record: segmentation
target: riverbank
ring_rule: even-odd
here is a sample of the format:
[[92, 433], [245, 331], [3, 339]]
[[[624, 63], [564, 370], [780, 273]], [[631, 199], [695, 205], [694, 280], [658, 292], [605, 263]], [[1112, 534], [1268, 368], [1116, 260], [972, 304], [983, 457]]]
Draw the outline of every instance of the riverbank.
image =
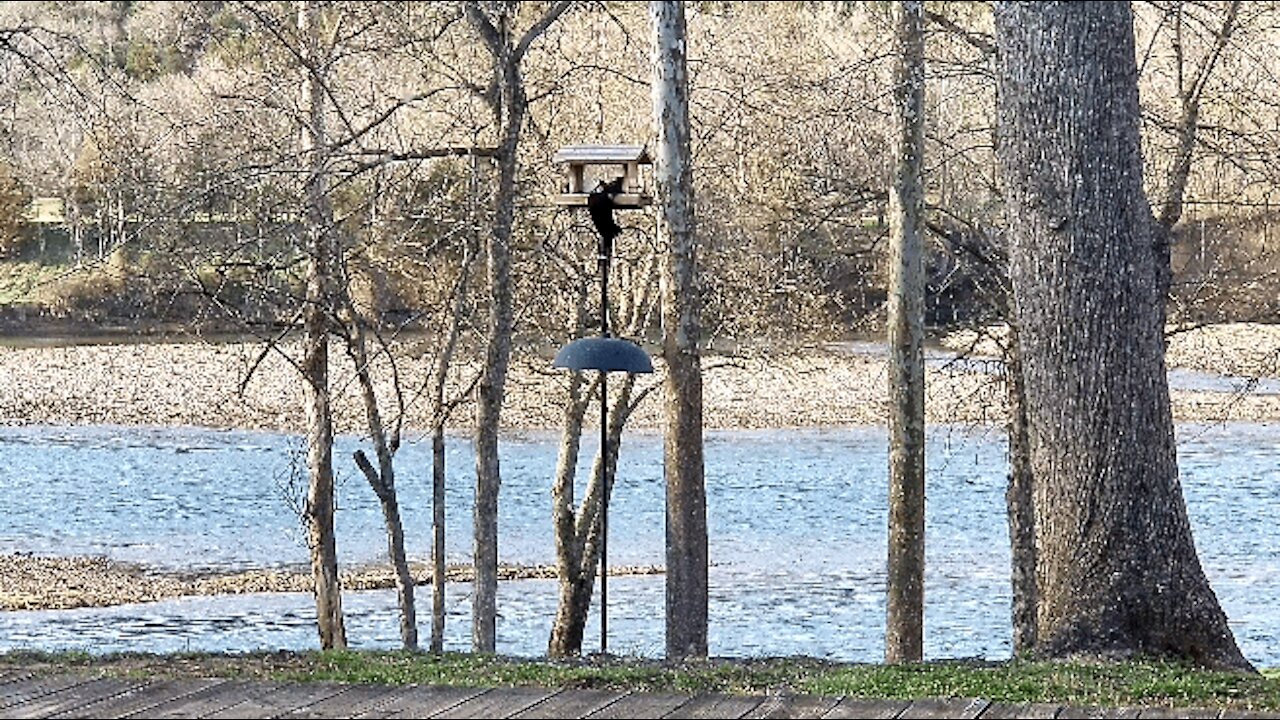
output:
[[[0, 554], [0, 611], [21, 610], [54, 610], [151, 602], [183, 596], [237, 594], [268, 592], [311, 592], [313, 585], [308, 568], [291, 568], [222, 573], [181, 573], [163, 572], [98, 557], [54, 557]], [[394, 575], [389, 565], [346, 568], [341, 573], [341, 584], [346, 591], [394, 588]], [[499, 569], [500, 580], [556, 578], [555, 568], [550, 566], [502, 565]], [[661, 569], [653, 566], [613, 566], [609, 575], [636, 575], [661, 573]], [[446, 572], [447, 582], [471, 582], [474, 575], [470, 566], [450, 566]], [[411, 571], [418, 585], [430, 584], [430, 567], [420, 563], [411, 563]]]
[[[0, 347], [0, 424], [58, 424], [179, 425], [300, 432], [304, 422], [302, 389], [295, 368], [300, 347], [290, 340], [270, 350], [257, 343], [151, 342], [147, 343], [20, 347]], [[704, 357], [704, 417], [707, 428], [827, 427], [882, 424], [886, 415], [886, 355], [869, 344], [848, 343], [777, 353], [754, 351]], [[1280, 325], [1237, 324], [1203, 328], [1172, 334], [1168, 359], [1171, 368], [1236, 378], [1218, 388], [1173, 388], [1173, 411], [1179, 421], [1280, 420], [1280, 393], [1249, 391], [1248, 378], [1280, 379]], [[1005, 415], [1004, 391], [996, 347], [986, 338], [958, 333], [944, 340], [945, 348], [974, 354], [975, 362], [932, 362], [927, 375], [927, 413], [933, 423], [1000, 423]], [[569, 374], [549, 368], [551, 351], [525, 350], [515, 354], [508, 379], [504, 423], [506, 429], [554, 429], [560, 426]], [[416, 340], [398, 345], [396, 367], [404, 393], [406, 426], [420, 430], [430, 425], [423, 387], [433, 345]], [[349, 359], [335, 351], [333, 373], [335, 425], [341, 433], [361, 433], [364, 415]], [[652, 396], [638, 406], [630, 421], [632, 427], [661, 428], [661, 404]], [[478, 364], [460, 362], [448, 382], [448, 394], [456, 395], [472, 383]], [[394, 408], [390, 364], [383, 359], [375, 364], [379, 395]], [[453, 428], [469, 427], [471, 410], [465, 396], [451, 418]], [[659, 383], [663, 366], [657, 361], [657, 373], [640, 379], [640, 389]]]

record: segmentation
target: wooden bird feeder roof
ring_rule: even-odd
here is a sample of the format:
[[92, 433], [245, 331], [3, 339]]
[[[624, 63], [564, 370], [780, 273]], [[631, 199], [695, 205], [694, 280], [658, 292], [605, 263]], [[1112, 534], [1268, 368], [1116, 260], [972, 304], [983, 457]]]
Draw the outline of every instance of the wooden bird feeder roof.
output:
[[609, 177], [623, 177], [623, 193], [614, 197], [615, 208], [640, 208], [652, 204], [652, 196], [646, 192], [641, 180], [640, 165], [653, 165], [644, 145], [570, 145], [559, 149], [552, 158], [553, 163], [567, 165], [567, 180], [563, 193], [555, 197], [556, 204], [567, 206], [586, 206], [590, 188], [585, 187], [587, 166], [613, 166], [621, 169]]

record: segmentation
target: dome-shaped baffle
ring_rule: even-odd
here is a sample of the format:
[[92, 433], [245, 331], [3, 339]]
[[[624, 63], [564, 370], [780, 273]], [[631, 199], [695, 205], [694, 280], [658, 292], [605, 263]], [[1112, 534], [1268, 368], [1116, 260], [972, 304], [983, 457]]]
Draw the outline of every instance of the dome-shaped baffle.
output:
[[632, 373], [653, 373], [652, 361], [647, 353], [635, 343], [618, 338], [588, 337], [575, 340], [561, 348], [552, 362], [553, 367], [574, 370], [587, 370], [620, 371]]

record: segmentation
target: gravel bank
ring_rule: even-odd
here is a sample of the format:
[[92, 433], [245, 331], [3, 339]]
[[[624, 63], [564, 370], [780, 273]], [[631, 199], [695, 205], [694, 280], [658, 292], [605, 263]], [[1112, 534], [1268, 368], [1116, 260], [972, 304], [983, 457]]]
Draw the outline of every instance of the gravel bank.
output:
[[[294, 366], [298, 348], [293, 342], [265, 355], [259, 345], [240, 343], [209, 344], [193, 342], [25, 348], [0, 347], [0, 424], [50, 424], [181, 425], [299, 432], [303, 429], [302, 392]], [[745, 428], [843, 426], [885, 422], [886, 357], [859, 345], [832, 346], [799, 352], [705, 358], [704, 413], [709, 428]], [[1240, 324], [1204, 328], [1172, 335], [1168, 358], [1171, 367], [1243, 377], [1280, 378], [1280, 326]], [[1000, 422], [1005, 414], [999, 362], [986, 361], [947, 366], [935, 363], [927, 374], [927, 408], [931, 423]], [[559, 427], [568, 374], [550, 369], [547, 356], [521, 354], [513, 359], [503, 420], [509, 429], [553, 429]], [[1174, 390], [1174, 413], [1182, 421], [1280, 420], [1280, 394]], [[406, 390], [407, 425], [421, 429], [428, 425], [427, 407], [420, 394], [428, 346], [406, 344], [398, 368]], [[340, 432], [360, 433], [363, 416], [348, 359], [335, 353], [335, 422]], [[633, 414], [633, 427], [661, 428], [660, 404], [653, 394]], [[952, 349], [972, 348], [986, 358], [994, 355], [993, 343], [959, 333], [944, 341]], [[451, 393], [466, 386], [475, 371], [474, 363], [464, 363], [450, 380]], [[472, 413], [465, 401], [453, 415], [455, 428], [466, 427]], [[378, 391], [386, 401], [392, 398], [390, 383], [381, 384]], [[658, 374], [644, 378], [642, 384], [658, 383], [662, 367], [657, 362]], [[389, 377], [384, 362], [377, 375]]]

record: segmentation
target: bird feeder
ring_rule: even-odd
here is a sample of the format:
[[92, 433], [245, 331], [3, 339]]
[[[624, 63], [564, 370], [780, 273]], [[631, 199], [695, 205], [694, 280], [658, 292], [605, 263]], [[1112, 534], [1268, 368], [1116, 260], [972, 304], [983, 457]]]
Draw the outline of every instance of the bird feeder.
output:
[[[553, 156], [553, 163], [567, 165], [567, 179], [562, 192], [555, 200], [557, 205], [588, 208], [600, 239], [598, 257], [601, 285], [600, 308], [600, 336], [580, 338], [564, 346], [553, 360], [553, 367], [576, 371], [599, 370], [601, 458], [610, 457], [607, 376], [608, 372], [653, 373], [651, 358], [641, 347], [626, 339], [611, 337], [609, 329], [608, 282], [613, 239], [623, 230], [613, 219], [613, 210], [642, 208], [651, 204], [652, 198], [641, 185], [640, 166], [653, 164], [643, 145], [575, 145], [564, 147]], [[601, 653], [607, 653], [608, 559], [608, 499], [601, 504], [600, 559], [600, 611]], [[613, 167], [612, 173], [593, 170], [589, 178], [600, 185], [587, 186], [590, 166]], [[608, 462], [603, 464], [606, 487], [613, 485]]]
[[[642, 182], [640, 166], [653, 164], [645, 147], [641, 145], [570, 145], [560, 149], [552, 158], [553, 163], [566, 166], [567, 179], [562, 193], [555, 198], [555, 204], [565, 206], [586, 206], [591, 188], [587, 186], [588, 178], [605, 179], [622, 178], [622, 192], [613, 197], [614, 207], [620, 209], [634, 209], [646, 207], [652, 204], [652, 196], [648, 194]], [[606, 172], [595, 171], [589, 175], [588, 168], [605, 168]]]

